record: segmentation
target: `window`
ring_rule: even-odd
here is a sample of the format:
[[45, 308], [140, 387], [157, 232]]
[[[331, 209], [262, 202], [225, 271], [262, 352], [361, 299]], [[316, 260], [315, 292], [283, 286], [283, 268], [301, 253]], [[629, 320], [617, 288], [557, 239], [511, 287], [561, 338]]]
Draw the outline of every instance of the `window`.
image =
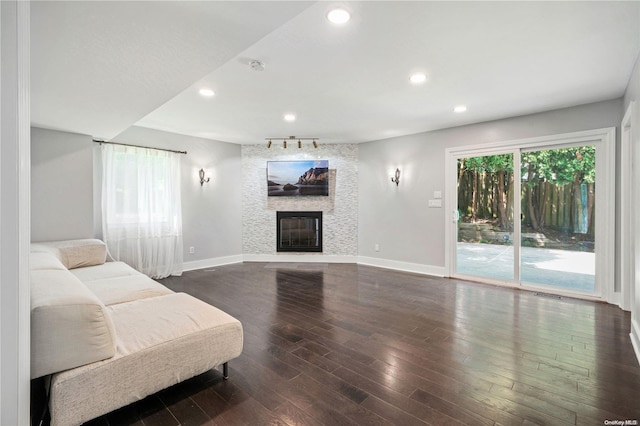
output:
[[111, 253], [115, 259], [124, 261], [140, 271], [154, 278], [161, 278], [173, 274], [180, 274], [182, 266], [182, 234], [180, 180], [180, 154], [159, 150], [111, 144], [103, 144], [101, 149], [103, 166], [102, 203], [103, 217], [103, 235]]

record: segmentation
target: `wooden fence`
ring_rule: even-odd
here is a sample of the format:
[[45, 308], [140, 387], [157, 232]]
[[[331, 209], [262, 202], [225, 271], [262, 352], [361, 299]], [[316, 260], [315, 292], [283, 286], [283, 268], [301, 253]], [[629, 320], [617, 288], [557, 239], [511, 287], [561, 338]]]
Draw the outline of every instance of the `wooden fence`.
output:
[[[532, 184], [522, 182], [522, 193], [518, 199], [521, 203], [521, 210], [523, 217], [523, 224], [541, 232], [545, 229], [552, 229], [560, 231], [593, 236], [594, 225], [595, 184], [574, 182], [563, 185], [545, 181]], [[514, 200], [513, 187], [513, 174], [508, 172], [504, 178], [504, 195], [500, 197], [498, 191], [498, 177], [496, 173], [467, 170], [459, 174], [458, 187], [458, 208], [464, 221], [488, 220], [496, 222], [497, 226], [504, 229], [505, 222], [500, 217], [499, 200], [503, 199], [511, 206]], [[507, 209], [508, 221], [513, 222], [513, 209]]]

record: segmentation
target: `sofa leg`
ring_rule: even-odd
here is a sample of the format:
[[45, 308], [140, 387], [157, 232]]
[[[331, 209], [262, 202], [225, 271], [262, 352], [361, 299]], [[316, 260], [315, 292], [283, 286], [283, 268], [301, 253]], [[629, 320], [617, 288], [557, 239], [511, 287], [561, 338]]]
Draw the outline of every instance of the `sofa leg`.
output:
[[228, 362], [225, 362], [223, 365], [223, 379], [226, 380], [229, 378], [228, 367]]

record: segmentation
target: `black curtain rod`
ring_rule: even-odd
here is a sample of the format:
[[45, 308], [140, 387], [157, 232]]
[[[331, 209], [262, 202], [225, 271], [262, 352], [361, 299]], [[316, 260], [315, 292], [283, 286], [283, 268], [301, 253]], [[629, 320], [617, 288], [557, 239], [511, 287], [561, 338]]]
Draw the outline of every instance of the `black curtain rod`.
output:
[[174, 153], [183, 154], [187, 154], [187, 151], [181, 151], [168, 149], [143, 146], [138, 145], [128, 144], [113, 142], [104, 141], [93, 139], [94, 144], [95, 143], [106, 144], [110, 144], [126, 146], [134, 147], [151, 149], [170, 152]]

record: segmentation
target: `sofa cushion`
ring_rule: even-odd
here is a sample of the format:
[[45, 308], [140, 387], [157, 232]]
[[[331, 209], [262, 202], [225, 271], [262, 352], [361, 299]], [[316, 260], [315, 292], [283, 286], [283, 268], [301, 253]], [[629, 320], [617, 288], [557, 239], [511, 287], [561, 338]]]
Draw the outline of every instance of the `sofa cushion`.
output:
[[51, 408], [51, 425], [79, 424], [145, 397], [167, 387], [204, 372], [236, 357], [241, 353], [243, 344], [242, 325], [238, 320], [220, 310], [184, 293], [175, 293], [167, 295], [109, 306], [117, 334], [117, 349], [115, 357], [56, 374], [52, 378], [50, 410]]
[[107, 258], [107, 249], [106, 245], [103, 241], [96, 239], [79, 239], [77, 240], [58, 241], [42, 243], [40, 244], [55, 248], [58, 252], [58, 256], [63, 264], [69, 269], [104, 264]]
[[31, 252], [30, 255], [30, 262], [29, 266], [30, 270], [67, 270], [65, 267], [55, 255], [51, 253], [45, 252]]
[[112, 357], [115, 352], [115, 336], [113, 324], [104, 304], [72, 274], [68, 270], [52, 269], [30, 271], [31, 285], [31, 377], [34, 378]]
[[116, 261], [114, 262], [107, 262], [101, 265], [78, 268], [71, 271], [72, 273], [84, 283], [96, 280], [119, 277], [144, 275], [124, 262]]
[[83, 282], [105, 305], [110, 305], [127, 302], [139, 299], [174, 293], [161, 284], [142, 274], [123, 262], [108, 262], [101, 265], [72, 269], [70, 272]]
[[108, 306], [140, 299], [159, 296], [173, 293], [173, 291], [148, 277], [141, 274], [117, 277], [88, 281], [84, 282], [85, 286], [95, 294], [104, 304]]

